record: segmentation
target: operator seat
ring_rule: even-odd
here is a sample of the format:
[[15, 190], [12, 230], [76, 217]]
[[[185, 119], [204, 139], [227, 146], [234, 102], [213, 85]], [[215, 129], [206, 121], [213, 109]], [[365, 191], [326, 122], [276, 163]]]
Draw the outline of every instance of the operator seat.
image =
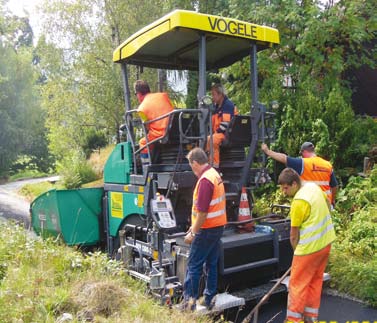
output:
[[[164, 135], [155, 146], [152, 158], [152, 164], [175, 165], [177, 164], [184, 165], [184, 168], [190, 170], [188, 162], [185, 157], [189, 150], [188, 145], [193, 143], [191, 140], [180, 137], [179, 118], [180, 113], [174, 113], [169, 118], [168, 126]], [[182, 132], [188, 136], [199, 136], [199, 126], [198, 119], [191, 116], [193, 115], [182, 115]]]
[[221, 145], [220, 150], [220, 168], [224, 168], [243, 167], [245, 159], [245, 147], [249, 147], [251, 140], [251, 116], [243, 115], [235, 115], [231, 120], [227, 129], [225, 133], [225, 138]]

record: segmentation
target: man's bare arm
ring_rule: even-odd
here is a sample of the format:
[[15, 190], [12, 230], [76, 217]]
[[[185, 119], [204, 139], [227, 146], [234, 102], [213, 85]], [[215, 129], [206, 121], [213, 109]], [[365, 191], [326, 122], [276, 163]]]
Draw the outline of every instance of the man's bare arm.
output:
[[267, 145], [263, 143], [261, 147], [262, 151], [268, 156], [277, 161], [286, 165], [287, 163], [287, 155], [282, 153], [275, 152], [269, 149]]
[[299, 241], [300, 236], [299, 233], [299, 227], [291, 227], [290, 236], [290, 242], [293, 249], [294, 250], [295, 250]]
[[332, 199], [331, 203], [334, 208], [335, 208], [335, 204], [337, 189], [336, 185], [335, 187], [331, 187], [330, 189], [332, 194]]
[[204, 223], [206, 219], [207, 215], [207, 212], [198, 212], [197, 218], [193, 226], [192, 227], [191, 231], [193, 234], [197, 234]]
[[197, 218], [193, 226], [191, 226], [186, 235], [184, 239], [185, 243], [191, 244], [194, 238], [193, 233], [194, 235], [198, 233], [201, 227], [205, 221], [207, 216], [207, 213], [205, 212], [198, 212]]

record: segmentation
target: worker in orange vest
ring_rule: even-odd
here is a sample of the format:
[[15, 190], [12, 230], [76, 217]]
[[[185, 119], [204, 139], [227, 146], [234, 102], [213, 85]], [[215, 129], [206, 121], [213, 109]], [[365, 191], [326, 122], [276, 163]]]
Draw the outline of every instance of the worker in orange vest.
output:
[[223, 233], [224, 226], [227, 222], [226, 213], [226, 204], [224, 184], [218, 172], [208, 164], [208, 157], [204, 150], [200, 148], [195, 148], [189, 152], [187, 158], [192, 169], [198, 179], [193, 194], [193, 202], [191, 216], [191, 226], [184, 239], [186, 243], [191, 244], [184, 284], [184, 300], [182, 304], [182, 309], [194, 310], [196, 306], [196, 301], [199, 295], [199, 283], [202, 273], [204, 263], [207, 276], [202, 305], [210, 309], [214, 306], [217, 289], [217, 265], [220, 249], [220, 239]]
[[[226, 96], [223, 86], [220, 84], [214, 84], [211, 88], [211, 93], [213, 102], [215, 105], [215, 112], [212, 116], [212, 124], [213, 156], [213, 165], [215, 168], [219, 168], [220, 160], [220, 146], [225, 138], [225, 133], [233, 116], [237, 113], [237, 109], [233, 102]], [[208, 137], [207, 142], [206, 151], [209, 152], [210, 150], [210, 137]]]
[[335, 233], [330, 213], [330, 204], [327, 199], [326, 195], [316, 183], [308, 183], [302, 184], [300, 177], [296, 171], [291, 168], [285, 168], [279, 176], [278, 182], [281, 186], [282, 193], [293, 198], [290, 211], [291, 223], [290, 241], [294, 251], [289, 284], [289, 289], [286, 322], [300, 322], [304, 321], [306, 323], [317, 322], [318, 318], [321, 296], [323, 280], [323, 274], [327, 264], [331, 247], [331, 243], [335, 240]]
[[335, 200], [338, 183], [334, 174], [331, 163], [316, 155], [314, 144], [310, 142], [306, 142], [302, 144], [300, 151], [302, 158], [296, 158], [290, 157], [285, 154], [271, 151], [266, 144], [262, 144], [262, 149], [265, 154], [277, 161], [283, 163], [287, 166], [295, 170], [300, 175], [302, 182], [311, 182], [317, 184], [326, 193], [327, 197], [333, 208], [335, 207]]
[[[147, 82], [142, 80], [135, 81], [134, 88], [135, 94], [140, 104], [137, 110], [140, 117], [144, 122], [156, 119], [174, 110], [167, 93], [151, 93], [150, 88]], [[146, 147], [141, 152], [140, 156], [143, 164], [149, 163], [149, 158], [148, 154], [147, 143], [163, 136], [168, 125], [169, 117], [167, 117], [152, 122], [147, 125], [148, 134], [147, 132], [147, 138], [144, 137], [139, 140], [140, 147]], [[149, 150], [153, 150], [153, 145], [149, 145]]]

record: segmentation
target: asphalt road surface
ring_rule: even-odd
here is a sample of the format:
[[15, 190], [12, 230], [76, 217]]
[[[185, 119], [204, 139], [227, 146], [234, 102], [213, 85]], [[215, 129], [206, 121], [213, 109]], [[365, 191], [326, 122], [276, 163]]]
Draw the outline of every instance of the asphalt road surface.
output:
[[[366, 306], [358, 302], [353, 301], [336, 296], [331, 296], [324, 293], [322, 299], [319, 318], [321, 322], [354, 323], [377, 322], [377, 310]], [[41, 182], [49, 180], [52, 181], [58, 180], [58, 177], [24, 180], [0, 185], [0, 220], [8, 219], [12, 219], [24, 225], [26, 229], [30, 229], [30, 222], [29, 209], [30, 203], [18, 195], [17, 192], [24, 184]], [[264, 323], [269, 322], [280, 323], [284, 322], [286, 311], [286, 294], [281, 295], [273, 295], [267, 304], [264, 305], [259, 312], [258, 323]], [[255, 304], [248, 304], [241, 312], [231, 311], [224, 313], [226, 319], [236, 322], [241, 322], [252, 309]]]
[[24, 225], [25, 228], [30, 229], [30, 220], [29, 211], [30, 203], [17, 194], [17, 192], [20, 188], [26, 184], [29, 184], [47, 181], [54, 181], [59, 180], [57, 176], [53, 177], [22, 180], [1, 185], [0, 186], [0, 215], [1, 219], [15, 220], [17, 222]]
[[[320, 323], [324, 322], [328, 323], [332, 322], [333, 323], [365, 323], [369, 322], [372, 323], [377, 322], [377, 310], [366, 306], [358, 302], [346, 299], [336, 296], [331, 296], [323, 293], [321, 303], [319, 318]], [[258, 316], [258, 323], [265, 323], [267, 322], [280, 323], [284, 322], [286, 311], [286, 302], [287, 298], [286, 295], [274, 295], [266, 305], [262, 306]], [[237, 322], [242, 322], [242, 321], [252, 309], [254, 304], [250, 304], [245, 310], [238, 314]], [[234, 319], [236, 315], [234, 313], [230, 315]]]

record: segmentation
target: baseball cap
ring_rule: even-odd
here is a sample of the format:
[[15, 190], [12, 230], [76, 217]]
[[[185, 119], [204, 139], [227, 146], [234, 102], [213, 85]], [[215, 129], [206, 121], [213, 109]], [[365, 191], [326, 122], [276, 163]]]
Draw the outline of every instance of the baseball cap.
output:
[[300, 152], [301, 154], [304, 150], [309, 151], [314, 151], [314, 144], [310, 142], [304, 142], [301, 147]]

